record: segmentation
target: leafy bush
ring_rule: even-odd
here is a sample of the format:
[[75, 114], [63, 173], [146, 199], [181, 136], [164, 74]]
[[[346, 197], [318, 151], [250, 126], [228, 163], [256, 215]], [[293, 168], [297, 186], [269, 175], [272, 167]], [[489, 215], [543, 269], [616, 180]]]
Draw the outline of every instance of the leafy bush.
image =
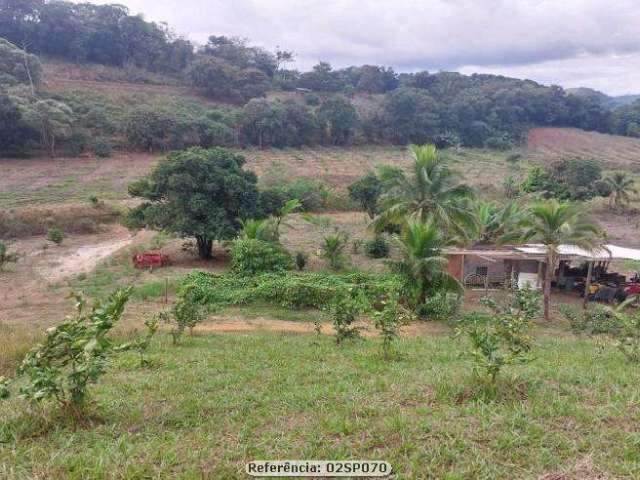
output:
[[378, 212], [378, 200], [383, 190], [383, 186], [381, 181], [374, 173], [370, 172], [350, 185], [348, 186], [349, 196], [350, 198], [359, 203], [359, 204], [372, 220]]
[[287, 200], [299, 199], [301, 206], [301, 211], [305, 212], [318, 211], [322, 209], [325, 195], [320, 184], [303, 178], [299, 178], [290, 182], [277, 184], [265, 190], [263, 195], [268, 197], [275, 206], [272, 208], [279, 209]]
[[308, 256], [305, 252], [301, 251], [297, 251], [295, 255], [295, 260], [296, 268], [300, 271], [304, 270], [308, 262]]
[[49, 229], [47, 233], [47, 239], [57, 245], [61, 245], [65, 237], [64, 233], [59, 228], [55, 227], [50, 229]]
[[392, 291], [381, 303], [381, 309], [374, 311], [374, 326], [379, 331], [382, 338], [382, 351], [385, 359], [390, 358], [392, 344], [398, 336], [400, 326], [409, 323], [413, 319], [413, 315], [410, 310], [404, 307], [400, 302], [400, 296], [398, 291]]
[[[104, 302], [97, 302], [90, 311], [85, 313], [86, 302], [81, 296], [75, 295], [77, 313], [57, 326], [48, 330], [44, 342], [38, 345], [28, 353], [18, 371], [18, 376], [26, 377], [26, 382], [20, 389], [21, 395], [34, 402], [52, 399], [64, 407], [70, 407], [77, 412], [84, 405], [88, 386], [97, 382], [104, 372], [108, 364], [109, 357], [127, 346], [116, 346], [107, 336], [120, 319], [131, 293], [131, 288], [115, 290]], [[5, 384], [4, 397], [8, 394]]]
[[18, 257], [16, 253], [8, 251], [8, 248], [4, 242], [0, 241], [0, 272], [3, 271], [5, 265], [8, 263], [17, 261]]
[[181, 288], [192, 288], [191, 294], [195, 300], [204, 305], [216, 306], [243, 305], [261, 301], [292, 309], [322, 308], [329, 304], [339, 291], [359, 289], [370, 303], [374, 303], [391, 291], [398, 288], [400, 280], [396, 275], [370, 275], [359, 272], [341, 275], [335, 275], [323, 273], [308, 273], [304, 274], [288, 273], [267, 273], [251, 277], [230, 275], [216, 275], [204, 272], [193, 272], [183, 279]]
[[617, 315], [620, 322], [620, 328], [615, 335], [617, 347], [630, 362], [636, 363], [640, 363], [640, 314], [635, 312], [632, 314], [619, 314]]
[[532, 339], [530, 335], [531, 320], [535, 317], [539, 309], [539, 295], [535, 291], [525, 288], [508, 295], [507, 302], [502, 305], [488, 298], [483, 299], [483, 304], [490, 309], [493, 313], [475, 312], [465, 315], [460, 322], [456, 334], [466, 334], [470, 342], [470, 349], [467, 354], [474, 360], [473, 370], [475, 375], [480, 376], [483, 370], [494, 385], [497, 377], [504, 366], [519, 364], [525, 364], [531, 361], [530, 351], [532, 347]]
[[336, 233], [324, 236], [322, 248], [322, 257], [328, 261], [331, 268], [335, 270], [342, 269], [348, 260], [344, 251], [348, 240], [347, 235], [341, 232]]
[[105, 138], [99, 137], [92, 142], [91, 148], [94, 154], [99, 157], [103, 158], [111, 156], [113, 150], [113, 146], [109, 140]]
[[166, 320], [173, 323], [173, 328], [171, 332], [174, 344], [177, 344], [182, 335], [184, 330], [188, 328], [191, 334], [196, 325], [202, 322], [205, 318], [204, 312], [202, 307], [194, 294], [192, 286], [187, 286], [181, 290], [178, 296], [178, 300], [174, 305], [171, 311], [171, 315], [162, 317]]
[[328, 309], [332, 319], [333, 326], [336, 332], [336, 342], [339, 346], [344, 340], [358, 338], [360, 329], [356, 324], [357, 321], [364, 308], [364, 301], [362, 297], [361, 292], [357, 290], [348, 289], [339, 292], [332, 300]]
[[570, 323], [571, 329], [575, 334], [583, 333], [588, 335], [607, 334], [614, 334], [620, 330], [620, 324], [615, 314], [612, 310], [601, 305], [594, 305], [589, 308], [584, 310], [577, 310], [567, 306], [564, 307], [560, 310]]
[[365, 245], [365, 252], [368, 257], [377, 259], [378, 258], [385, 258], [389, 256], [390, 246], [387, 240], [381, 235], [377, 235], [374, 239], [366, 242]]
[[134, 343], [133, 346], [138, 353], [141, 367], [148, 366], [150, 362], [144, 357], [150, 345], [153, 338], [158, 330], [160, 321], [163, 317], [161, 313], [159, 313], [147, 318], [144, 323], [146, 330], [145, 334]]
[[279, 244], [258, 239], [244, 238], [234, 241], [231, 251], [231, 268], [236, 273], [244, 275], [253, 275], [266, 272], [279, 272], [293, 269], [293, 261], [290, 254]]
[[419, 317], [426, 320], [444, 321], [453, 317], [456, 313], [459, 307], [462, 298], [458, 295], [445, 292], [437, 292], [427, 297], [423, 303], [416, 306], [416, 312]]

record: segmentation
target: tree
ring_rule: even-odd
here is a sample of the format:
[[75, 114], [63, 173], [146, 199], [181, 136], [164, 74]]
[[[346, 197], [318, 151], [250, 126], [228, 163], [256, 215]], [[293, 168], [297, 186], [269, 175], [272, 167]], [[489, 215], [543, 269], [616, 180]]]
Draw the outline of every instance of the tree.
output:
[[69, 106], [62, 102], [51, 99], [42, 99], [44, 100], [26, 101], [20, 104], [23, 117], [27, 123], [40, 132], [40, 139], [42, 147], [46, 149], [51, 157], [55, 157], [55, 149], [57, 140], [68, 136], [71, 132], [73, 120], [73, 112]]
[[554, 199], [535, 203], [525, 215], [523, 223], [522, 240], [530, 242], [541, 243], [546, 247], [546, 263], [543, 290], [544, 319], [550, 321], [550, 305], [551, 283], [558, 259], [558, 248], [564, 244], [573, 245], [591, 251], [602, 245], [600, 228], [584, 212], [580, 207], [567, 203], [561, 203]]
[[434, 137], [439, 133], [440, 125], [439, 107], [435, 100], [427, 93], [418, 89], [401, 88], [392, 92], [385, 100], [383, 107], [384, 112], [385, 134], [391, 141], [402, 144], [409, 142], [422, 143], [433, 141]]
[[0, 39], [0, 83], [6, 86], [15, 85], [20, 83], [29, 85], [33, 93], [35, 88], [40, 84], [42, 67], [38, 58], [34, 55], [29, 54], [24, 50], [1, 38]]
[[448, 261], [442, 254], [442, 249], [450, 243], [433, 221], [425, 222], [419, 219], [410, 219], [404, 227], [400, 235], [394, 238], [401, 254], [401, 260], [393, 264], [394, 268], [404, 279], [404, 289], [414, 307], [418, 308], [425, 304], [430, 294], [450, 292], [460, 294], [463, 290], [462, 286], [456, 278], [446, 272]]
[[616, 172], [605, 180], [609, 185], [611, 189], [610, 201], [610, 205], [614, 205], [618, 207], [621, 207], [627, 204], [631, 201], [631, 194], [637, 194], [638, 190], [634, 187], [635, 181], [625, 172]]
[[510, 238], [513, 234], [517, 232], [524, 217], [524, 212], [516, 203], [512, 202], [502, 206], [489, 202], [478, 202], [476, 209], [476, 214], [477, 220], [476, 224], [477, 230], [474, 235], [474, 239], [477, 243], [484, 244], [496, 244]]
[[222, 148], [205, 149], [194, 147], [186, 150], [172, 153], [147, 176], [129, 186], [129, 194], [147, 200], [128, 214], [128, 225], [134, 227], [146, 226], [196, 238], [200, 258], [208, 259], [212, 257], [212, 245], [214, 240], [225, 240], [233, 238], [242, 227], [242, 220], [261, 216], [257, 178], [254, 173], [243, 170], [245, 157]]
[[239, 73], [237, 69], [223, 61], [216, 58], [205, 56], [201, 56], [194, 61], [190, 66], [187, 74], [193, 85], [204, 90], [207, 96], [214, 98], [218, 98], [233, 101], [238, 100], [240, 96], [237, 86]]
[[371, 219], [373, 220], [378, 212], [378, 201], [379, 197], [382, 192], [382, 186], [381, 182], [373, 172], [369, 172], [358, 180], [348, 186], [348, 189], [350, 198], [359, 203], [364, 211], [368, 214]]
[[334, 96], [329, 98], [321, 104], [316, 113], [317, 120], [324, 132], [325, 138], [328, 143], [332, 145], [343, 145], [349, 142], [354, 134], [359, 120], [357, 112], [354, 106], [347, 100], [340, 96]]
[[410, 145], [409, 151], [413, 159], [412, 171], [408, 175], [397, 167], [383, 166], [378, 168], [378, 176], [382, 182], [384, 192], [379, 201], [381, 212], [375, 222], [376, 230], [381, 231], [392, 225], [401, 225], [408, 220], [434, 221], [448, 236], [456, 235], [465, 239], [475, 223], [475, 217], [470, 201], [473, 197], [473, 192], [470, 187], [458, 182], [456, 176], [449, 168], [445, 159], [440, 156], [434, 145]]

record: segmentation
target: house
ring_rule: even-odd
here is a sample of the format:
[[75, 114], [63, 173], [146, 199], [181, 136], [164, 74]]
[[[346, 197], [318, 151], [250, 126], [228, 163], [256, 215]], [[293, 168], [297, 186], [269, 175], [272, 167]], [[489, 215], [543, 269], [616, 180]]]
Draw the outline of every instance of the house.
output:
[[[467, 248], [453, 248], [445, 250], [445, 254], [448, 259], [447, 271], [467, 287], [487, 287], [508, 283], [516, 283], [521, 286], [528, 282], [533, 288], [540, 288], [544, 277], [547, 259], [545, 246], [536, 244], [527, 245], [493, 246], [480, 245]], [[571, 290], [581, 282], [589, 284], [593, 276], [610, 278], [613, 280], [624, 283], [624, 278], [615, 278], [618, 274], [606, 272], [612, 259], [625, 259], [640, 260], [640, 250], [612, 245], [605, 245], [602, 249], [592, 252], [570, 245], [561, 245], [558, 250], [559, 260], [557, 268], [553, 275], [553, 283], [557, 286]]]

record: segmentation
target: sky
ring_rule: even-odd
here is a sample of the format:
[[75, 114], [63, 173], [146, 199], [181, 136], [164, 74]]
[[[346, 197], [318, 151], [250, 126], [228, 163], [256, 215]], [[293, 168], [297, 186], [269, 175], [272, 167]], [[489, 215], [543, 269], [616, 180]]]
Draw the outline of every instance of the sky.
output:
[[531, 79], [547, 84], [557, 84], [567, 88], [585, 86], [613, 95], [640, 93], [640, 0], [304, 0], [114, 0], [107, 2], [101, 0], [96, 3], [120, 3], [129, 7], [132, 14], [140, 13], [148, 20], [167, 23], [176, 33], [202, 44], [211, 34], [245, 37], [253, 44], [272, 50], [277, 46], [296, 53], [295, 69], [306, 70], [320, 60], [328, 61], [335, 67], [368, 64], [391, 66], [398, 72], [447, 70], [465, 73], [492, 73]]

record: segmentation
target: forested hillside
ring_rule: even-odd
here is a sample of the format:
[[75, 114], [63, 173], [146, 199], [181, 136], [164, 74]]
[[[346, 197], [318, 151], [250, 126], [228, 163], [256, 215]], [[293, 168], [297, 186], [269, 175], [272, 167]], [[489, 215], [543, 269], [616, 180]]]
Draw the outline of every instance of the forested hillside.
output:
[[[544, 86], [535, 82], [492, 75], [464, 75], [453, 72], [396, 73], [391, 67], [368, 65], [337, 69], [321, 61], [310, 71], [302, 72], [288, 68], [296, 58], [292, 52], [280, 49], [274, 52], [253, 46], [245, 39], [212, 35], [204, 46], [196, 48], [191, 42], [174, 34], [167, 26], [148, 22], [119, 5], [98, 5], [42, 0], [3, 1], [0, 19], [0, 69], [0, 148], [5, 156], [22, 156], [44, 151], [53, 156], [58, 154], [75, 155], [90, 151], [98, 155], [109, 155], [113, 149], [132, 151], [163, 151], [195, 145], [296, 147], [306, 145], [396, 144], [432, 142], [441, 147], [457, 145], [508, 149], [521, 143], [531, 126], [561, 126], [640, 137], [640, 101], [616, 105], [589, 89], [566, 91], [557, 86]], [[103, 75], [95, 81], [117, 81], [120, 86], [118, 96], [89, 84], [64, 80], [65, 65], [68, 72], [104, 66]], [[130, 84], [163, 85], [150, 96], [125, 86]], [[56, 65], [56, 74], [51, 82], [43, 72], [42, 63]]]

